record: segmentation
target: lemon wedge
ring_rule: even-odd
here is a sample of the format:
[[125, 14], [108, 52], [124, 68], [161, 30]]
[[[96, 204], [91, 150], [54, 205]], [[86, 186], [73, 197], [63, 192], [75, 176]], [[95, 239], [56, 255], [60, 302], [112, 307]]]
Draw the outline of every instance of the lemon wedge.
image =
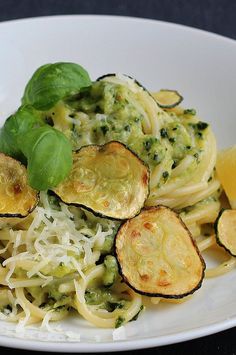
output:
[[230, 204], [233, 209], [236, 209], [236, 145], [234, 145], [234, 146], [227, 149], [223, 150], [220, 152], [218, 154], [216, 165], [216, 169], [218, 177], [228, 198]]

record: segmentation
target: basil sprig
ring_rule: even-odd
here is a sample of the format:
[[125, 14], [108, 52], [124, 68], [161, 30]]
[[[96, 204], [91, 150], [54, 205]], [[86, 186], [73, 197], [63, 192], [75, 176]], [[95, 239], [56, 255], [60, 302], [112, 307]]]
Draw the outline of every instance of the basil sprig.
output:
[[22, 104], [28, 104], [39, 110], [45, 111], [51, 108], [60, 100], [79, 92], [81, 88], [87, 87], [91, 85], [91, 81], [86, 70], [79, 65], [78, 64], [58, 62], [58, 63], [44, 65], [37, 69], [26, 86], [22, 100]]
[[76, 94], [83, 88], [91, 85], [91, 81], [86, 70], [76, 63], [61, 63], [47, 64], [39, 68], [33, 75], [26, 87], [22, 101], [22, 105], [17, 112], [8, 118], [0, 131], [0, 151], [17, 159], [27, 164], [28, 180], [30, 185], [37, 190], [46, 190], [57, 186], [70, 172], [72, 165], [72, 147], [70, 142], [64, 134], [48, 125], [43, 118], [45, 115], [43, 111], [50, 109], [59, 101]]
[[16, 113], [12, 115], [5, 121], [4, 126], [0, 130], [0, 151], [5, 154], [22, 161], [24, 159], [19, 141], [19, 138], [24, 137], [25, 133], [29, 131], [33, 128], [39, 127], [43, 125], [39, 112], [38, 112], [29, 106], [23, 106], [18, 109]]

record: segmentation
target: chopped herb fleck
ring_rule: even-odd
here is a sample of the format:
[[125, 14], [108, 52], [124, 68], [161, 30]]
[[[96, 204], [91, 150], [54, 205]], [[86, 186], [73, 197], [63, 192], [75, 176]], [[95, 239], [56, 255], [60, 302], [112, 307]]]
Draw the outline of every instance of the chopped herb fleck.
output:
[[136, 321], [138, 318], [141, 312], [144, 308], [144, 307], [142, 304], [138, 312], [130, 321]]
[[160, 158], [158, 154], [156, 152], [153, 156], [153, 160], [157, 162], [160, 162]]
[[166, 129], [164, 128], [163, 127], [160, 131], [160, 134], [162, 138], [168, 138], [168, 134]]
[[168, 171], [164, 171], [162, 175], [164, 179], [167, 179], [169, 175]]
[[126, 125], [124, 128], [124, 130], [130, 132], [131, 128], [130, 130], [130, 125]]
[[115, 328], [120, 328], [118, 327], [122, 326], [123, 322], [124, 324], [125, 319], [123, 317], [119, 316], [116, 320], [115, 324]]
[[147, 151], [149, 151], [150, 150], [153, 143], [158, 141], [157, 140], [157, 139], [153, 137], [150, 138], [143, 142], [144, 146], [146, 150]]
[[184, 112], [184, 114], [191, 115], [196, 115], [196, 110], [194, 109], [185, 109]]
[[149, 141], [145, 141], [147, 142], [144, 142], [145, 149], [148, 151], [151, 149], [151, 142]]
[[176, 142], [176, 138], [171, 137], [170, 139], [169, 137], [169, 141], [172, 143]]
[[125, 301], [123, 300], [118, 302], [113, 302], [107, 301], [106, 304], [106, 309], [109, 311], [107, 312], [112, 312], [116, 309], [122, 309], [124, 307], [125, 303]]
[[191, 146], [187, 145], [189, 146], [186, 146], [186, 149], [189, 150], [191, 149]]
[[10, 305], [8, 305], [2, 309], [3, 314], [8, 316], [9, 315], [12, 313], [12, 306]]
[[100, 127], [104, 135], [108, 132], [106, 131], [109, 131], [109, 127], [105, 125]]
[[49, 116], [47, 117], [45, 117], [45, 123], [53, 127], [54, 126], [54, 122], [52, 118]]
[[9, 310], [10, 311], [12, 311], [12, 306], [8, 304], [5, 308]]
[[177, 165], [177, 161], [175, 159], [172, 165], [172, 169], [174, 169]]
[[197, 132], [197, 136], [200, 138], [202, 138], [202, 133], [201, 132]]
[[204, 122], [200, 121], [196, 124], [196, 125], [199, 131], [200, 130], [205, 130], [208, 126], [208, 124]]
[[95, 108], [95, 113], [103, 113], [103, 111], [99, 105], [98, 104]]
[[58, 198], [53, 195], [48, 194], [50, 195], [48, 195], [48, 200], [51, 208], [55, 209], [56, 210], [61, 210], [60, 202], [59, 202]]

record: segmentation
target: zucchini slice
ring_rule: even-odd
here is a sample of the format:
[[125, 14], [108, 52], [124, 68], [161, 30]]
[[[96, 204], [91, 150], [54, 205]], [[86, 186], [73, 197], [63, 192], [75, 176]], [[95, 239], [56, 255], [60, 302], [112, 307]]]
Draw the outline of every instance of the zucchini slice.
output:
[[215, 226], [216, 239], [217, 243], [221, 246], [232, 255], [236, 257], [236, 210], [227, 209], [220, 211], [218, 218], [216, 219]]
[[149, 171], [145, 164], [132, 152], [119, 142], [113, 141], [101, 146], [97, 145], [85, 146], [73, 153], [73, 165], [72, 170], [68, 178], [56, 187], [53, 191], [64, 203], [81, 206], [103, 217], [122, 220], [133, 217], [140, 212], [149, 193]]
[[177, 106], [183, 101], [183, 98], [177, 91], [173, 90], [163, 89], [158, 92], [152, 94], [155, 99], [160, 107], [163, 108], [173, 108]]
[[39, 200], [39, 196], [38, 192], [30, 187], [27, 182], [27, 172], [25, 166], [18, 161], [0, 152], [0, 217], [17, 217], [22, 218], [27, 216], [36, 206]]
[[200, 254], [198, 249], [193, 240], [189, 231], [178, 215], [169, 208], [162, 206], [157, 206], [142, 211], [139, 215], [123, 224], [120, 228], [115, 239], [115, 251], [119, 266], [120, 273], [127, 284], [138, 293], [148, 296], [154, 297], [171, 298], [182, 298], [196, 291], [201, 286], [204, 275], [205, 265], [204, 261]]
[[157, 105], [159, 104], [157, 102], [151, 93], [138, 81], [130, 76], [125, 74], [121, 74], [111, 73], [110, 74], [106, 74], [98, 78], [97, 81], [103, 81], [110, 82], [115, 84], [119, 84], [127, 86], [130, 90], [134, 92], [134, 93], [143, 92]]
[[151, 96], [152, 96], [146, 88], [137, 81], [137, 80], [126, 74], [109, 73], [97, 78], [97, 81], [105, 81], [129, 86], [131, 89], [133, 86], [133, 91], [136, 91], [141, 89], [146, 91]]

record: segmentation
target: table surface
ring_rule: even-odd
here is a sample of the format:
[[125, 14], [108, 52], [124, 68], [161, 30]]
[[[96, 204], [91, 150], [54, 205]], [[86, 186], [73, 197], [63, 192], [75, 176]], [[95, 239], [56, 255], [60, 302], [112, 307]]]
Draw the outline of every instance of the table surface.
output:
[[[236, 39], [236, 0], [122, 0], [0, 0], [0, 21], [3, 21], [20, 18], [50, 15], [69, 14], [106, 14], [141, 17], [149, 18], [178, 23], [217, 33], [231, 38]], [[142, 350], [133, 351], [133, 354], [141, 354], [141, 351], [148, 355], [155, 351], [159, 355], [169, 355], [178, 354], [182, 355], [189, 354], [193, 355], [197, 354], [206, 355], [204, 354], [236, 355], [236, 343], [235, 328], [209, 336], [194, 340], [177, 344]], [[30, 351], [17, 350], [0, 347], [1, 354], [5, 353], [18, 354], [29, 354]], [[125, 354], [118, 352], [115, 354]]]

